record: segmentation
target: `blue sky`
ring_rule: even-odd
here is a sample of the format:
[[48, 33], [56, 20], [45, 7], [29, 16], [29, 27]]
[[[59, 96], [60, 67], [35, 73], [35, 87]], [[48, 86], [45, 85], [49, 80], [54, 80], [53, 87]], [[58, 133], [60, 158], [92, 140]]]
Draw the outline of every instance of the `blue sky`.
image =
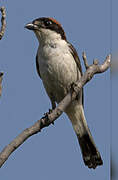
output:
[[[23, 130], [31, 125], [41, 118], [46, 111], [51, 107], [49, 99], [44, 89], [41, 81], [37, 74], [35, 64], [35, 57], [38, 46], [38, 42], [34, 34], [25, 29], [24, 28], [25, 24], [36, 18], [44, 16], [53, 17], [57, 19], [62, 24], [67, 36], [67, 38], [76, 48], [82, 63], [83, 71], [85, 71], [82, 59], [82, 52], [85, 50], [90, 64], [92, 63], [94, 58], [98, 58], [100, 63], [102, 63], [111, 50], [111, 7], [110, 1], [102, 0], [97, 1], [93, 0], [89, 1], [81, 0], [71, 1], [56, 1], [52, 0], [48, 1], [33, 0], [17, 1], [14, 0], [8, 1], [1, 0], [1, 5], [6, 6], [7, 16], [7, 27], [4, 38], [2, 39], [0, 49], [0, 71], [4, 71], [3, 90], [2, 96], [0, 100], [1, 114], [0, 139], [0, 151], [14, 138]], [[70, 122], [64, 113], [56, 122], [54, 126], [52, 124], [50, 127], [43, 129], [41, 133], [33, 136], [29, 139], [14, 152], [0, 170], [0, 174], [2, 180], [15, 179], [19, 180], [24, 179], [58, 180], [62, 179], [66, 179], [70, 180], [75, 179], [100, 180], [106, 180], [110, 179], [110, 133], [111, 123], [110, 119], [111, 115], [110, 94], [110, 69], [106, 72], [96, 76], [84, 87], [85, 115], [95, 141], [103, 159], [104, 165], [94, 170], [89, 169], [84, 165], [77, 139], [74, 133]], [[113, 7], [117, 7], [115, 3]], [[115, 50], [116, 45], [114, 45]]]
[[[116, 140], [117, 138], [117, 129], [118, 125], [117, 116], [117, 100], [118, 84], [118, 69], [117, 67], [117, 72], [113, 73], [111, 84], [111, 107], [112, 111], [111, 115], [112, 119], [111, 126], [112, 126], [111, 131], [112, 136], [111, 141], [111, 148], [113, 164], [113, 180], [117, 180], [118, 176], [118, 152], [118, 144]], [[118, 15], [117, 8], [118, 2], [116, 1], [115, 0], [112, 4], [112, 39], [111, 37], [112, 41], [111, 48], [112, 46], [113, 56], [115, 53], [116, 59], [116, 63], [118, 60], [118, 51], [117, 38], [118, 27], [116, 23], [116, 18]], [[113, 61], [114, 63], [114, 58]]]

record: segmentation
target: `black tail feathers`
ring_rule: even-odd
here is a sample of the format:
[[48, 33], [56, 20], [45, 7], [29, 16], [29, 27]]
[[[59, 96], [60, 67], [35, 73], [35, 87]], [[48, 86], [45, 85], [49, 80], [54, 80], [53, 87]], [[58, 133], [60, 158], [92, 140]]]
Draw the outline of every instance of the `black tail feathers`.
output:
[[103, 163], [102, 159], [99, 152], [98, 151], [95, 145], [91, 136], [87, 133], [85, 134], [81, 137], [80, 137], [77, 135], [81, 149], [83, 158], [85, 165], [89, 167], [89, 168], [93, 168], [94, 169], [98, 166], [102, 165]]

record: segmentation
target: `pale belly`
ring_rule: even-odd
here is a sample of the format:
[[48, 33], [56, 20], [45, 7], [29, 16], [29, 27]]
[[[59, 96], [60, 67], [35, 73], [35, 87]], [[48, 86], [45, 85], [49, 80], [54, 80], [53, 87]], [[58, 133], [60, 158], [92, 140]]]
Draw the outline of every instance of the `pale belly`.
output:
[[39, 64], [41, 77], [45, 88], [49, 97], [53, 96], [56, 102], [59, 103], [65, 96], [66, 95], [71, 84], [77, 80], [77, 75], [78, 69], [76, 63], [73, 58], [73, 57], [69, 55], [71, 54], [67, 54], [63, 56], [58, 55], [58, 58], [54, 56], [51, 57], [53, 58], [47, 59], [41, 59], [41, 57], [39, 57]]

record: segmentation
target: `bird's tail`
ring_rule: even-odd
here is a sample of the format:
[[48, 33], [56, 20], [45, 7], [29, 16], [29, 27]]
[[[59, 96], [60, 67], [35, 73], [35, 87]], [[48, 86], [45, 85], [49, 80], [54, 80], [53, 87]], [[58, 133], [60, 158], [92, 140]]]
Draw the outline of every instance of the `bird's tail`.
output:
[[98, 166], [103, 164], [103, 162], [100, 155], [99, 151], [98, 151], [91, 134], [89, 128], [88, 128], [86, 120], [84, 114], [83, 106], [77, 103], [75, 103], [70, 105], [66, 112], [68, 116], [72, 123], [73, 127], [78, 139], [80, 146], [83, 158], [85, 165], [89, 167], [94, 169]]

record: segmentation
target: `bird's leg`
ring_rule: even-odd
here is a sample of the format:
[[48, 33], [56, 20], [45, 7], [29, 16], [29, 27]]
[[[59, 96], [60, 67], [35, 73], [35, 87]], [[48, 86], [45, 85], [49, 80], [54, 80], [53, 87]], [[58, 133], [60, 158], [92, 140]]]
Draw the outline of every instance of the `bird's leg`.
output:
[[[51, 98], [51, 101], [52, 109], [49, 109], [49, 113], [51, 113], [53, 110], [54, 109], [56, 108], [56, 104], [53, 98]], [[51, 123], [54, 125], [54, 122]]]
[[51, 100], [52, 110], [56, 108], [56, 104], [54, 100]]
[[[73, 89], [76, 93], [76, 86], [77, 86], [76, 82], [74, 82], [70, 84], [67, 88], [67, 94], [71, 89], [72, 91], [73, 93]], [[79, 100], [80, 98], [80, 94], [78, 94], [75, 100]]]
[[[49, 109], [48, 115], [49, 114], [53, 111], [54, 108], [55, 110], [56, 106], [56, 105], [54, 96], [51, 94], [50, 94], [49, 98], [50, 96], [51, 106], [52, 104], [52, 109]], [[54, 125], [54, 122], [51, 123]]]

